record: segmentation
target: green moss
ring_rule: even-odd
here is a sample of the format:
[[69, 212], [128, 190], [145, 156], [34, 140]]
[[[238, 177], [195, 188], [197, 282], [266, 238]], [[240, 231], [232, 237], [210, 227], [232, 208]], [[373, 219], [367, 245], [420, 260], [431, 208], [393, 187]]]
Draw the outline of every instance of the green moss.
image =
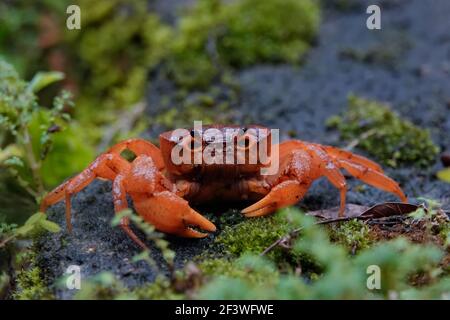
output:
[[209, 1], [201, 0], [190, 10], [181, 17], [179, 25], [179, 32], [173, 43], [172, 55], [168, 60], [168, 71], [180, 86], [191, 88], [200, 88], [205, 87], [227, 67], [243, 67], [260, 63], [275, 63], [284, 62], [297, 63], [310, 46], [318, 28], [320, 12], [317, 2], [313, 0], [246, 0], [227, 3], [219, 0]]
[[309, 48], [315, 36], [319, 23], [319, 9], [317, 1], [305, 0], [271, 0], [267, 1], [251, 0], [246, 0], [232, 3], [229, 7], [225, 7], [226, 23], [223, 34], [218, 43], [218, 51], [222, 59], [231, 66], [241, 67], [263, 62], [286, 62], [297, 63]]
[[28, 251], [23, 253], [17, 257], [17, 264], [21, 266], [21, 270], [18, 271], [16, 275], [16, 288], [12, 296], [14, 299], [21, 300], [31, 300], [54, 299], [54, 295], [49, 288], [47, 283], [43, 277], [43, 271], [37, 266], [36, 259], [36, 253], [32, 251]]
[[[171, 28], [161, 23], [158, 16], [149, 11], [145, 2], [137, 0], [102, 0], [93, 2], [88, 0], [79, 0], [78, 3], [83, 13], [83, 27], [79, 30], [72, 30], [66, 33], [65, 41], [72, 50], [73, 54], [72, 61], [80, 88], [80, 98], [77, 102], [78, 107], [76, 116], [83, 124], [96, 125], [110, 123], [115, 121], [120, 110], [125, 110], [141, 99], [144, 93], [148, 69], [160, 60], [165, 53], [170, 38]], [[92, 139], [100, 139], [102, 134], [100, 130], [93, 130]], [[97, 112], [100, 105], [102, 112]]]
[[[238, 224], [233, 226], [225, 226], [224, 230], [219, 235], [215, 241], [222, 246], [227, 254], [231, 254], [233, 256], [240, 256], [246, 253], [260, 254], [267, 247], [281, 237], [287, 234], [290, 230], [289, 224], [287, 222], [283, 217], [275, 214], [267, 217], [253, 218], [249, 218]], [[270, 253], [269, 257], [280, 260], [284, 252], [277, 248]]]
[[260, 269], [255, 267], [254, 263], [259, 263], [255, 258], [248, 255], [245, 255], [238, 259], [218, 258], [205, 260], [198, 264], [198, 266], [203, 275], [210, 277], [224, 276], [242, 280], [251, 283], [260, 283], [265, 281], [269, 278], [278, 277], [278, 273], [273, 266], [269, 264], [267, 268]]
[[373, 238], [370, 232], [368, 225], [363, 221], [355, 219], [350, 221], [337, 224], [329, 226], [331, 240], [345, 246], [350, 252], [355, 253], [362, 249], [368, 248], [373, 242]]
[[354, 96], [350, 96], [348, 102], [348, 109], [343, 115], [333, 117], [328, 120], [328, 126], [335, 128], [340, 132], [342, 139], [349, 141], [357, 139], [357, 146], [365, 150], [380, 161], [387, 165], [394, 167], [401, 165], [414, 165], [420, 167], [424, 167], [429, 166], [435, 162], [439, 149], [432, 141], [428, 130], [417, 127], [412, 122], [403, 119], [386, 105], [375, 101], [368, 100]]

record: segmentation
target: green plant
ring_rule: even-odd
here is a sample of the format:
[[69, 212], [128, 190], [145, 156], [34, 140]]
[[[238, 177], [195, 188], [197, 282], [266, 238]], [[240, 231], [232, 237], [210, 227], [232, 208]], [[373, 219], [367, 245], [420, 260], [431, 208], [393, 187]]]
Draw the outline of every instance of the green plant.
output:
[[432, 141], [428, 130], [419, 128], [409, 121], [403, 119], [386, 105], [375, 101], [367, 100], [356, 96], [350, 95], [348, 101], [348, 109], [343, 115], [333, 117], [328, 120], [328, 126], [337, 129], [344, 140], [352, 140], [352, 146], [357, 146], [366, 151], [387, 165], [394, 167], [401, 165], [414, 165], [420, 167], [425, 167], [429, 166], [435, 162], [439, 149]]
[[[44, 107], [39, 104], [36, 92], [53, 83], [62, 79], [63, 75], [57, 72], [39, 73], [28, 83], [20, 79], [15, 70], [8, 64], [0, 59], [0, 166], [7, 167], [13, 173], [24, 188], [37, 199], [43, 195], [46, 186], [50, 186], [54, 183], [81, 169], [91, 157], [91, 150], [82, 143], [82, 130], [76, 130], [77, 126], [68, 127], [69, 116], [68, 111], [72, 106], [69, 93], [65, 92], [55, 98], [51, 108]], [[76, 148], [76, 157], [71, 153]]]
[[60, 227], [55, 223], [47, 219], [47, 215], [39, 212], [30, 217], [23, 226], [18, 227], [15, 225], [10, 225], [4, 224], [0, 225], [0, 249], [6, 246], [10, 242], [18, 238], [29, 238], [41, 233], [44, 231], [48, 231], [54, 233], [60, 232]]

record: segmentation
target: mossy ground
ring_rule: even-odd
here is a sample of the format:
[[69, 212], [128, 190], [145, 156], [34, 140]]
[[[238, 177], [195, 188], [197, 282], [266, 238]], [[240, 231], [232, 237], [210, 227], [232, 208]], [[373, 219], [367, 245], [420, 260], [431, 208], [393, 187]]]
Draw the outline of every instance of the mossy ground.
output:
[[431, 165], [435, 162], [439, 149], [432, 140], [429, 131], [419, 127], [407, 120], [403, 119], [387, 105], [376, 101], [372, 101], [356, 96], [350, 96], [348, 100], [348, 110], [341, 116], [334, 116], [328, 120], [328, 127], [335, 128], [340, 132], [342, 139], [350, 142], [354, 142], [354, 145], [366, 151], [384, 164], [394, 167], [405, 165], [412, 165], [420, 167], [426, 167]]

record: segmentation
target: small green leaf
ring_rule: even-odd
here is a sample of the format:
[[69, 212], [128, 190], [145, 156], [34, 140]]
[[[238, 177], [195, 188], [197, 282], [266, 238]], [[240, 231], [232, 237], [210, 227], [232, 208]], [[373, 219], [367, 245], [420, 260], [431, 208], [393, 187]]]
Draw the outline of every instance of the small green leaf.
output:
[[121, 220], [125, 217], [129, 217], [132, 215], [132, 211], [129, 209], [125, 209], [116, 214], [112, 220], [111, 221], [111, 225], [113, 226], [117, 226], [119, 225]]
[[19, 167], [23, 168], [24, 167], [24, 163], [21, 158], [20, 158], [16, 156], [12, 156], [4, 161], [4, 164], [8, 166], [12, 166]]
[[40, 226], [46, 230], [52, 233], [56, 233], [61, 231], [61, 229], [59, 225], [51, 221], [47, 220], [41, 220], [40, 222]]
[[437, 175], [438, 179], [442, 180], [442, 181], [450, 183], [450, 168], [447, 168], [442, 170], [438, 172], [437, 171]]
[[31, 232], [31, 231], [35, 229], [33, 228], [36, 227], [32, 224], [26, 224], [20, 227], [16, 230], [16, 234], [19, 236], [25, 236]]
[[61, 80], [65, 78], [64, 73], [55, 71], [50, 71], [52, 72], [38, 72], [33, 78], [29, 84], [27, 90], [28, 90], [35, 93], [39, 91], [53, 83]]
[[46, 219], [46, 215], [40, 212], [39, 212], [35, 214], [34, 214], [29, 218], [28, 219], [25, 223], [25, 225], [33, 225], [37, 223], [41, 220], [45, 220]]

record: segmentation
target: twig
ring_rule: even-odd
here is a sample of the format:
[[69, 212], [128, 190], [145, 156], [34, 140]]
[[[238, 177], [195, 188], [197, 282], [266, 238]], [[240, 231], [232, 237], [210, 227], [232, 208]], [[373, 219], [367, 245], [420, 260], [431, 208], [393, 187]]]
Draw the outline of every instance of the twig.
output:
[[11, 235], [13, 236], [10, 236], [6, 238], [1, 242], [0, 243], [0, 248], [1, 248], [5, 247], [7, 243], [16, 238], [16, 235]]
[[372, 135], [373, 135], [376, 133], [376, 129], [372, 129], [365, 132], [359, 137], [351, 141], [344, 149], [348, 151], [350, 151], [356, 147], [361, 141], [362, 140], [366, 139]]

